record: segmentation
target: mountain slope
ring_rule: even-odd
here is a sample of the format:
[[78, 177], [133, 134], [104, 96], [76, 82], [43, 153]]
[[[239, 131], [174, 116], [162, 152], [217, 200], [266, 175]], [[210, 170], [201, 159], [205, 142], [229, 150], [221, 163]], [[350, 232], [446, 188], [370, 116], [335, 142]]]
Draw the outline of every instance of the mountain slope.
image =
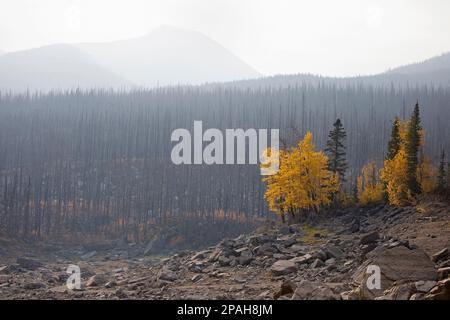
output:
[[198, 32], [172, 27], [161, 27], [140, 38], [104, 43], [93, 43], [79, 44], [77, 47], [93, 56], [99, 64], [112, 71], [139, 85], [145, 86], [191, 84], [199, 84], [207, 82], [219, 82], [255, 78], [261, 76], [258, 72], [235, 56], [219, 44], [202, 34]]
[[87, 89], [90, 88], [115, 88], [132, 86], [130, 82], [125, 80], [113, 73], [98, 65], [89, 55], [70, 45], [62, 44], [57, 44], [34, 49], [4, 54], [0, 56], [0, 90], [16, 92], [22, 92], [26, 90], [46, 92], [52, 90], [61, 90], [77, 88]]
[[445, 70], [450, 71], [450, 53], [446, 53], [426, 60], [424, 61], [399, 67], [388, 71], [387, 73], [392, 74], [413, 74], [420, 73], [418, 74], [440, 71]]
[[307, 84], [316, 86], [322, 84], [329, 84], [341, 86], [353, 86], [362, 84], [376, 86], [392, 86], [400, 87], [421, 85], [450, 86], [450, 52], [418, 63], [403, 66], [390, 70], [386, 72], [374, 75], [350, 77], [329, 77], [317, 75], [307, 74], [278, 75], [256, 79], [232, 82], [225, 84], [212, 84], [216, 86], [222, 85], [240, 87], [252, 87], [254, 88], [272, 86], [283, 87]]

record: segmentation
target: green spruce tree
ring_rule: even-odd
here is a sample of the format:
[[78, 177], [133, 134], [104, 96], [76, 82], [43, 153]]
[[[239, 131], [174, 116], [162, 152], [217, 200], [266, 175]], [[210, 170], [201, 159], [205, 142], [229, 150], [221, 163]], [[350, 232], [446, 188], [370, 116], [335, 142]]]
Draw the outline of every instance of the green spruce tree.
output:
[[347, 169], [347, 165], [345, 157], [346, 153], [345, 150], [344, 141], [346, 137], [346, 133], [340, 119], [337, 119], [333, 125], [333, 129], [329, 133], [327, 142], [327, 146], [325, 150], [328, 156], [328, 170], [338, 174], [341, 182], [346, 182], [345, 173]]
[[421, 135], [421, 129], [420, 118], [419, 103], [417, 102], [415, 106], [410, 120], [408, 124], [405, 148], [406, 152], [407, 164], [407, 171], [406, 175], [408, 187], [412, 194], [419, 194], [421, 191], [420, 185], [418, 181], [417, 175], [418, 161], [418, 154], [420, 145]]
[[445, 152], [443, 149], [442, 152], [440, 162], [437, 179], [437, 188], [436, 190], [439, 195], [445, 196], [447, 193], [447, 178], [445, 169]]
[[391, 136], [390, 140], [388, 144], [388, 148], [387, 157], [385, 157], [389, 160], [392, 160], [397, 154], [400, 149], [401, 142], [400, 133], [400, 121], [398, 117], [395, 117], [392, 127]]

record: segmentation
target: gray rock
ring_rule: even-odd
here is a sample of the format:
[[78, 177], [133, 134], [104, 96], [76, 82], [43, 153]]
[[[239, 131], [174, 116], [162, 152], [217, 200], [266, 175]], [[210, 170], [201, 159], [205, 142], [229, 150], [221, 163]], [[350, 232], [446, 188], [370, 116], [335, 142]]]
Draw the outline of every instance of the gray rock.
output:
[[313, 282], [306, 280], [302, 280], [298, 285], [292, 297], [292, 300], [340, 300], [340, 295], [334, 293], [332, 289], [328, 286], [317, 282]]
[[326, 252], [322, 251], [324, 250], [319, 249], [319, 250], [312, 254], [312, 257], [316, 259], [319, 259], [323, 261], [327, 260], [327, 256]]
[[426, 293], [430, 291], [437, 283], [436, 281], [425, 281], [421, 280], [414, 283], [415, 287], [418, 292]]
[[230, 258], [224, 256], [220, 256], [218, 260], [220, 266], [222, 267], [229, 266], [231, 261], [231, 259], [228, 259]]
[[295, 244], [289, 247], [289, 251], [298, 254], [304, 254], [308, 247], [303, 245]]
[[296, 289], [296, 285], [291, 281], [290, 280], [286, 280], [282, 282], [278, 291], [274, 293], [274, 298], [275, 300], [280, 299], [280, 297], [287, 295], [292, 295]]
[[[422, 280], [428, 280], [433, 281], [437, 280], [437, 272], [432, 262], [424, 252], [418, 249], [410, 250], [404, 246], [400, 246], [388, 249], [380, 245], [378, 248], [367, 254], [367, 259], [357, 270], [353, 277], [354, 281], [361, 286], [359, 286], [361, 298], [366, 299], [371, 299], [382, 296], [384, 291], [392, 287], [395, 281], [407, 281], [414, 282]], [[381, 289], [368, 289], [366, 284], [368, 277], [372, 274], [367, 272], [368, 265], [374, 265], [380, 267], [381, 279]], [[397, 291], [406, 289], [402, 287], [397, 289]], [[398, 295], [395, 291], [392, 295]]]
[[253, 256], [251, 251], [247, 249], [245, 250], [240, 251], [240, 255], [237, 259], [239, 264], [242, 265], [246, 265], [250, 263], [253, 259]]
[[268, 243], [265, 243], [257, 248], [256, 250], [256, 254], [260, 256], [271, 256], [279, 250], [275, 248], [275, 247]]
[[297, 271], [297, 268], [295, 262], [288, 260], [280, 260], [278, 261], [277, 261], [272, 265], [270, 269], [273, 275], [277, 276], [289, 274]]
[[339, 247], [335, 246], [328, 246], [325, 250], [326, 253], [329, 258], [334, 258], [338, 260], [344, 258], [344, 256], [345, 256], [343, 252]]
[[305, 254], [305, 255], [298, 257], [296, 257], [288, 260], [294, 263], [299, 265], [308, 263], [314, 260], [313, 256], [310, 254]]
[[165, 267], [163, 268], [162, 268], [158, 274], [158, 280], [160, 280], [172, 282], [178, 279], [178, 277], [176, 273], [169, 269]]
[[376, 241], [380, 239], [380, 236], [378, 232], [376, 231], [372, 232], [371, 232], [362, 236], [360, 240], [360, 244], [363, 245], [367, 245], [375, 243]]

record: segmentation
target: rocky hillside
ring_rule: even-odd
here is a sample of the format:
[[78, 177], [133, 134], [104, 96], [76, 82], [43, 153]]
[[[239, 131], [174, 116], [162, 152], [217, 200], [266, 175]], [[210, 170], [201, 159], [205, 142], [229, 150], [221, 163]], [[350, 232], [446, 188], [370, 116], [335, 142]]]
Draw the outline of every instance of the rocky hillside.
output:
[[[450, 211], [448, 206], [440, 203], [426, 203], [413, 207], [398, 208], [378, 207], [367, 209], [350, 209], [326, 213], [312, 226], [296, 224], [292, 225], [268, 225], [254, 233], [224, 240], [218, 244], [201, 251], [184, 251], [168, 256], [146, 255], [133, 244], [122, 243], [111, 246], [66, 249], [52, 247], [28, 248], [14, 255], [6, 249], [9, 243], [3, 241], [0, 253], [0, 298], [7, 299], [51, 298], [66, 299], [288, 299], [450, 299]], [[72, 263], [81, 268], [82, 286], [81, 290], [68, 290], [65, 284], [67, 278], [66, 267]], [[368, 266], [378, 266], [381, 273], [381, 288], [369, 289], [366, 284], [369, 276]]]

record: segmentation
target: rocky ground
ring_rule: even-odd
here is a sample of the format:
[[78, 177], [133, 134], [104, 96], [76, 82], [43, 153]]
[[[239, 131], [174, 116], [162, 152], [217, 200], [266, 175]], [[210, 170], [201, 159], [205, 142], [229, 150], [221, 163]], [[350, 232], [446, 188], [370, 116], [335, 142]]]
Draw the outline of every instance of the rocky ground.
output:
[[[384, 206], [367, 209], [347, 209], [324, 214], [313, 226], [300, 224], [288, 225], [268, 225], [251, 234], [232, 239], [226, 239], [214, 246], [201, 251], [185, 251], [165, 256], [151, 255], [149, 249], [135, 244], [123, 243], [94, 244], [78, 248], [64, 248], [49, 245], [36, 247], [20, 245], [12, 241], [0, 240], [0, 299], [7, 299], [344, 299], [450, 299], [450, 210], [447, 204], [428, 202], [413, 207], [395, 208]], [[72, 264], [78, 265], [81, 271], [82, 287], [78, 290], [69, 290], [66, 285], [67, 267]], [[367, 272], [368, 266], [378, 266], [381, 273], [381, 289], [369, 289], [366, 284], [371, 274]]]

